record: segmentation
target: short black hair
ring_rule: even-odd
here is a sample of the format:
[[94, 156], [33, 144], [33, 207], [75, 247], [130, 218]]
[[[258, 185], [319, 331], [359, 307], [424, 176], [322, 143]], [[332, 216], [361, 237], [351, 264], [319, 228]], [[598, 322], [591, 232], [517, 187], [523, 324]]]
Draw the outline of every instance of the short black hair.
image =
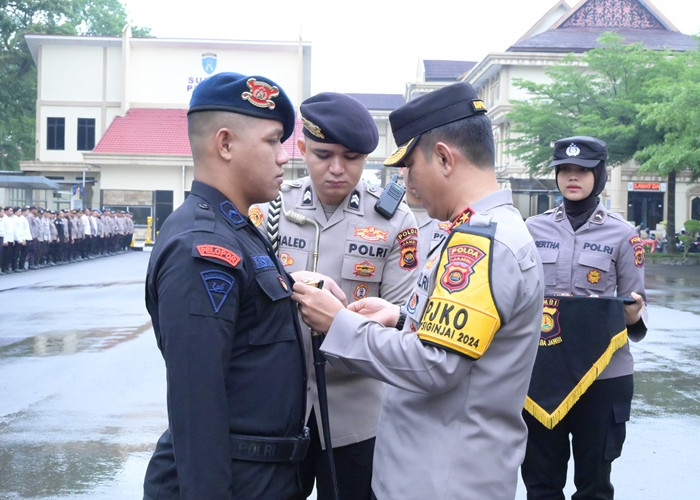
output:
[[458, 148], [471, 163], [481, 168], [495, 168], [495, 147], [491, 120], [485, 115], [475, 115], [440, 126], [422, 134], [419, 141], [418, 146], [427, 158], [436, 143], [445, 142]]

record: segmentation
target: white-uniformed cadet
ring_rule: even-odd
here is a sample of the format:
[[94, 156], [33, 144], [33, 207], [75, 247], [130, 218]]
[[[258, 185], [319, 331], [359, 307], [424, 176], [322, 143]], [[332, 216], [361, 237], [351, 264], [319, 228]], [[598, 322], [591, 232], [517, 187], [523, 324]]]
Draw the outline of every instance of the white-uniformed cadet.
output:
[[[320, 230], [317, 271], [333, 279], [342, 289], [350, 302], [370, 296], [381, 297], [395, 304], [403, 304], [416, 279], [418, 268], [416, 219], [403, 202], [390, 219], [380, 215], [374, 208], [382, 190], [362, 181], [361, 177], [367, 157], [378, 145], [378, 131], [370, 114], [360, 102], [345, 94], [326, 92], [310, 97], [300, 105], [305, 139], [299, 139], [298, 146], [305, 158], [309, 176], [282, 187], [283, 208], [276, 208], [276, 202], [254, 209], [250, 217], [261, 222], [260, 229], [271, 233], [271, 240], [277, 244], [277, 252], [286, 269], [299, 279], [298, 271], [312, 271], [314, 266], [315, 224], [296, 225], [283, 214], [291, 210], [317, 223]], [[326, 365], [326, 374], [330, 427], [340, 499], [369, 499], [373, 449], [384, 384], [368, 377]], [[323, 434], [309, 334], [305, 336], [310, 391], [307, 406], [312, 443], [302, 467], [302, 480], [307, 497], [312, 491], [315, 479], [319, 499], [332, 498], [332, 487], [325, 454], [322, 449]]]
[[406, 304], [401, 308], [374, 297], [350, 304], [346, 308], [329, 293], [298, 282], [293, 287], [305, 321], [317, 331], [328, 331], [321, 348], [332, 365], [387, 382], [375, 447], [372, 489], [377, 499], [513, 499], [516, 492], [518, 468], [525, 453], [526, 427], [521, 414], [537, 350], [542, 318], [543, 283], [541, 263], [534, 242], [513, 202], [510, 190], [499, 189], [494, 167], [494, 144], [491, 124], [484, 105], [469, 84], [460, 82], [434, 91], [404, 105], [389, 115], [393, 133], [399, 148], [384, 164], [406, 166], [406, 187], [414, 189], [432, 218], [451, 221], [450, 234], [430, 253]]

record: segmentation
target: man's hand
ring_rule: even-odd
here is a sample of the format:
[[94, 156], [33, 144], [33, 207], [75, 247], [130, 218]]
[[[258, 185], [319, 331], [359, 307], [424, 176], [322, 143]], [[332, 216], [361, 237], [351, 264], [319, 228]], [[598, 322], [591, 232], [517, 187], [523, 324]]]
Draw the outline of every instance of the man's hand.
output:
[[293, 287], [293, 292], [292, 299], [297, 302], [304, 321], [312, 330], [319, 332], [326, 333], [330, 328], [332, 322], [336, 314], [345, 307], [329, 290], [317, 288], [300, 282], [296, 282]]
[[642, 311], [644, 305], [643, 303], [642, 296], [636, 293], [632, 292], [631, 295], [634, 300], [635, 298], [635, 303], [631, 304], [625, 304], [624, 309], [626, 324], [629, 325], [634, 325], [641, 319]]
[[370, 297], [351, 303], [348, 307], [348, 309], [362, 315], [368, 319], [378, 322], [387, 327], [394, 327], [398, 321], [400, 310], [399, 306], [377, 297]]
[[344, 307], [347, 306], [347, 297], [343, 291], [332, 278], [316, 272], [308, 271], [297, 271], [290, 274], [295, 281], [295, 282], [311, 280], [323, 280], [323, 288], [331, 292], [334, 296], [340, 300]]

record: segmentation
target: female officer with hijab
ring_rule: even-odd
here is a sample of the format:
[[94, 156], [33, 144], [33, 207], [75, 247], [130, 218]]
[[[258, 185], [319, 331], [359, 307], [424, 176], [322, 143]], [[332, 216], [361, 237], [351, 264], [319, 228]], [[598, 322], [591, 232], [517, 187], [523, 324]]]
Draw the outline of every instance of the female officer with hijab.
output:
[[[607, 179], [606, 167], [607, 151], [606, 143], [594, 137], [578, 136], [555, 141], [552, 165], [555, 169], [557, 187], [564, 197], [562, 205], [527, 220], [527, 226], [535, 241], [543, 263], [546, 296], [565, 295], [634, 297], [634, 303], [623, 306], [628, 338], [637, 342], [644, 337], [647, 329], [644, 283], [644, 252], [641, 240], [633, 227], [617, 214], [606, 210], [599, 198]], [[614, 490], [610, 480], [612, 460], [620, 456], [625, 436], [625, 422], [629, 419], [633, 389], [633, 361], [629, 345], [626, 341], [612, 356], [607, 366], [560, 421], [550, 430], [526, 411], [524, 415], [529, 431], [526, 455], [521, 471], [529, 499], [563, 499], [570, 453], [569, 436], [572, 444], [574, 460], [576, 493], [572, 498], [613, 498]], [[580, 331], [580, 335], [595, 335], [600, 332]]]

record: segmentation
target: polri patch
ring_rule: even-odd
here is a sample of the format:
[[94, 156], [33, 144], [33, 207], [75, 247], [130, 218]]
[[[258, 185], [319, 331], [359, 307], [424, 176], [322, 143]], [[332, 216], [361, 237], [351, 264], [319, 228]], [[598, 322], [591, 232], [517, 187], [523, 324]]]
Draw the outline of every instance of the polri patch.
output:
[[229, 274], [218, 270], [208, 270], [200, 273], [213, 308], [215, 313], [219, 312], [235, 282], [235, 278]]
[[196, 248], [200, 256], [217, 259], [225, 262], [229, 264], [233, 267], [236, 267], [241, 260], [241, 257], [236, 254], [232, 251], [224, 247], [213, 245], [204, 244], [202, 245], [197, 245]]

